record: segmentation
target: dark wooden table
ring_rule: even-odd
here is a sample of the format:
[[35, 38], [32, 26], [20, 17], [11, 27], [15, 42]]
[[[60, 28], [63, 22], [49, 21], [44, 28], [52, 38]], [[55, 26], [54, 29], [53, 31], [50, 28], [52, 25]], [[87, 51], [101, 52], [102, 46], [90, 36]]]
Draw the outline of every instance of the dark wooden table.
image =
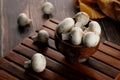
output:
[[[0, 72], [1, 76], [0, 78], [4, 77], [3, 80], [7, 77], [3, 76], [5, 75], [13, 80], [17, 80], [18, 78], [26, 80], [26, 79], [30, 79], [29, 77], [31, 75], [33, 75], [33, 77], [31, 79], [50, 79], [49, 78], [47, 75], [51, 73], [52, 74], [50, 78], [53, 79], [54, 79], [53, 75], [55, 75], [57, 78], [64, 79], [58, 76], [58, 74], [65, 74], [61, 72], [60, 73], [55, 71], [60, 71], [61, 69], [66, 70], [69, 70], [67, 71], [66, 72], [70, 72], [70, 74], [68, 74], [66, 73], [65, 76], [73, 75], [74, 76], [70, 78], [74, 79], [73, 78], [79, 74], [84, 73], [84, 74], [83, 78], [86, 74], [87, 75], [89, 79], [89, 77], [96, 79], [100, 78], [101, 80], [103, 75], [105, 79], [108, 79], [115, 78], [118, 73], [119, 73], [120, 67], [119, 68], [120, 65], [117, 65], [116, 62], [119, 63], [120, 58], [118, 57], [120, 56], [118, 51], [120, 51], [120, 49], [118, 45], [116, 48], [116, 45], [112, 44], [108, 42], [104, 43], [104, 45], [108, 46], [107, 48], [105, 47], [100, 47], [101, 52], [102, 51], [101, 55], [96, 55], [98, 54], [93, 55], [89, 62], [88, 63], [91, 67], [89, 68], [86, 67], [86, 64], [84, 64], [76, 66], [72, 66], [61, 59], [63, 59], [63, 55], [54, 55], [55, 57], [50, 56], [53, 54], [51, 53], [47, 52], [49, 53], [45, 55], [51, 59], [47, 58], [48, 62], [49, 61], [48, 68], [46, 72], [42, 74], [41, 73], [41, 78], [35, 75], [32, 74], [35, 74], [33, 73], [29, 73], [28, 76], [27, 76], [22, 73], [26, 70], [23, 69], [23, 61], [30, 59], [33, 54], [34, 53], [27, 54], [26, 55], [27, 51], [26, 49], [26, 53], [22, 48], [28, 49], [24, 47], [26, 47], [26, 46], [31, 49], [30, 47], [32, 47], [33, 52], [39, 52], [35, 46], [33, 45], [29, 45], [33, 42], [30, 41], [32, 40], [26, 39], [23, 38], [28, 37], [29, 34], [34, 33], [35, 33], [35, 31], [39, 29], [48, 18], [48, 16], [43, 15], [42, 11], [41, 10], [41, 5], [43, 4], [44, 0], [1, 0], [0, 3], [1, 4], [0, 11], [0, 25], [1, 23], [0, 30], [0, 50], [2, 54], [3, 52], [5, 56], [5, 60], [4, 58], [0, 60], [1, 61], [0, 64], [4, 64], [0, 66]], [[120, 45], [120, 22], [116, 21], [113, 20], [107, 17], [106, 18], [97, 20], [100, 24], [102, 29], [101, 42], [103, 42], [106, 40], [116, 44]], [[51, 2], [52, 2], [55, 7], [54, 11], [51, 17], [49, 18], [54, 18], [61, 21], [62, 20], [67, 17], [72, 17], [79, 11], [74, 7], [73, 0], [47, 0]], [[17, 24], [17, 18], [20, 12], [25, 12], [33, 21], [29, 28], [26, 29], [22, 31], [19, 28]], [[52, 49], [56, 51], [53, 41], [52, 41], [50, 45], [50, 51]], [[76, 72], [74, 72], [69, 71], [71, 69], [75, 70], [78, 70], [78, 74], [74, 75], [72, 74]], [[17, 64], [20, 68], [16, 68], [16, 66], [7, 63], [10, 62]], [[91, 61], [96, 61], [96, 63], [101, 65], [102, 66], [95, 65], [95, 63]], [[108, 67], [108, 70], [101, 70], [105, 67]], [[111, 49], [113, 48], [116, 49], [111, 51], [113, 52], [109, 52], [110, 48]], [[58, 65], [59, 65], [63, 66], [63, 68], [61, 68], [61, 67], [57, 69]], [[102, 53], [109, 53], [106, 55], [107, 56], [103, 58], [103, 56], [106, 56]], [[52, 64], [58, 64], [56, 67], [52, 66]], [[9, 75], [9, 73], [15, 76], [16, 77], [11, 77], [11, 75]], [[12, 73], [12, 71], [15, 67], [15, 72]], [[52, 30], [51, 36], [52, 37], [53, 37], [53, 32]], [[110, 61], [111, 60], [115, 60], [115, 63]], [[65, 67], [71, 67], [68, 69], [64, 68], [65, 65]], [[80, 71], [79, 67], [83, 69], [84, 70]], [[85, 69], [86, 69], [91, 72], [90, 73], [86, 71]], [[92, 73], [94, 75], [90, 76], [88, 76]], [[49, 68], [51, 71], [51, 68], [53, 72], [49, 71]], [[22, 43], [22, 47], [21, 49], [21, 44], [18, 43]], [[7, 54], [6, 56], [6, 53], [10, 53], [12, 54]], [[16, 71], [18, 71], [20, 72], [16, 73]], [[18, 56], [18, 59], [15, 58]], [[53, 60], [54, 60], [53, 63], [51, 61]], [[111, 72], [114, 72], [112, 75]], [[16, 47], [14, 46], [19, 45]], [[49, 27], [49, 25], [46, 26]], [[51, 39], [55, 40], [54, 39], [54, 38]], [[25, 42], [29, 41], [28, 42], [28, 43]], [[92, 66], [93, 69], [91, 69]], [[53, 73], [54, 71], [55, 73], [55, 74]], [[54, 26], [56, 25], [51, 25]], [[52, 52], [55, 53], [57, 52]], [[55, 59], [58, 58], [57, 60]], [[95, 74], [96, 72], [96, 76]], [[99, 75], [100, 73], [100, 77]]]
[[[36, 35], [39, 30], [39, 29], [34, 32], [33, 32], [27, 37], [19, 44], [14, 48], [7, 53], [3, 58], [0, 58], [0, 80], [16, 80], [20, 79], [25, 80], [65, 80], [67, 79], [68, 80], [112, 80], [116, 78], [119, 73], [120, 75], [120, 46], [117, 45], [110, 42], [106, 41], [103, 43], [101, 42], [98, 49], [97, 50], [85, 63], [76, 64], [72, 64], [68, 63], [65, 59], [65, 56], [59, 52], [56, 48], [54, 40], [54, 35], [55, 29], [59, 21], [58, 21], [54, 19], [50, 19], [46, 21], [40, 28], [45, 30], [49, 33], [50, 37], [48, 43], [48, 45], [43, 47], [43, 45], [39, 45], [39, 47], [34, 44], [33, 43], [32, 36]], [[47, 61], [47, 65], [44, 71], [40, 73], [36, 73], [30, 69], [25, 69], [24, 67], [24, 63], [26, 60], [30, 60], [31, 58], [35, 53], [41, 53], [45, 56]]]

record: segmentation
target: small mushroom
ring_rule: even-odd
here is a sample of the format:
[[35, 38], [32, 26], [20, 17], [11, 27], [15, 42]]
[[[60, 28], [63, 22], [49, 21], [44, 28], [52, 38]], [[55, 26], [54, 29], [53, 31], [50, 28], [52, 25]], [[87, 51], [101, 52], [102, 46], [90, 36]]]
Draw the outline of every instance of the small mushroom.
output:
[[70, 31], [74, 26], [75, 21], [71, 18], [66, 18], [58, 24], [56, 29], [57, 31], [57, 33], [61, 34], [62, 33], [66, 33]]
[[40, 30], [37, 35], [34, 39], [34, 42], [37, 42], [35, 41], [42, 43], [48, 43], [49, 35], [47, 31], [45, 30]]
[[44, 4], [42, 6], [42, 10], [44, 14], [51, 14], [53, 11], [54, 7], [52, 3], [48, 2], [44, 2]]
[[86, 32], [85, 34], [84, 32], [83, 39], [83, 44], [88, 47], [93, 47], [97, 46], [100, 40], [100, 36], [95, 34], [94, 32]]
[[27, 68], [32, 68], [34, 71], [39, 73], [40, 72], [44, 71], [44, 70], [46, 67], [46, 60], [45, 56], [39, 53], [37, 53], [33, 55], [31, 60], [25, 61], [24, 63], [24, 67]]
[[98, 35], [102, 34], [101, 33], [101, 28], [98, 22], [94, 21], [92, 21], [89, 23], [88, 30], [89, 31], [91, 31]]
[[80, 28], [87, 24], [89, 21], [89, 17], [87, 13], [83, 12], [80, 12], [76, 14], [75, 17], [76, 22], [75, 27], [80, 27]]
[[82, 40], [83, 33], [82, 29], [78, 27], [76, 27], [72, 28], [72, 30], [70, 32], [70, 41], [73, 43], [71, 44], [77, 45], [81, 44]]
[[39, 53], [35, 53], [37, 54], [34, 54], [31, 60], [31, 64], [32, 68], [35, 72], [40, 72], [44, 71], [44, 70], [46, 66], [46, 60], [45, 56]]
[[18, 25], [21, 26], [25, 26], [30, 24], [32, 20], [30, 19], [29, 18], [25, 13], [20, 13], [18, 17]]

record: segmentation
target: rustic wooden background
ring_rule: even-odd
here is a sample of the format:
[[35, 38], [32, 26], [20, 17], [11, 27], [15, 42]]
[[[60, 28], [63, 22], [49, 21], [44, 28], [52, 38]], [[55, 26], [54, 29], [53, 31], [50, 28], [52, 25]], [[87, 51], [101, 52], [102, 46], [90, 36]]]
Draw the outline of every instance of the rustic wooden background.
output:
[[[48, 17], [48, 16], [43, 15], [42, 11], [41, 10], [41, 5], [43, 4], [44, 0], [0, 0], [0, 26], [1, 24], [0, 31], [0, 51], [4, 53], [8, 52], [9, 50], [13, 48], [19, 43], [32, 32], [39, 28], [44, 21], [48, 19]], [[102, 29], [102, 33], [101, 37], [102, 37], [101, 41], [107, 40], [109, 41], [117, 44], [120, 45], [120, 22], [119, 22], [112, 20], [111, 19], [106, 17], [106, 18], [98, 20], [97, 20], [101, 25]], [[67, 17], [72, 17], [74, 14], [78, 12], [78, 10], [74, 7], [73, 0], [47, 0], [51, 2], [52, 2], [55, 7], [53, 14], [49, 17], [50, 18], [54, 18], [60, 20], [62, 20]], [[33, 21], [30, 27], [24, 30], [19, 29], [18, 25], [17, 24], [17, 18], [20, 12], [25, 12]]]

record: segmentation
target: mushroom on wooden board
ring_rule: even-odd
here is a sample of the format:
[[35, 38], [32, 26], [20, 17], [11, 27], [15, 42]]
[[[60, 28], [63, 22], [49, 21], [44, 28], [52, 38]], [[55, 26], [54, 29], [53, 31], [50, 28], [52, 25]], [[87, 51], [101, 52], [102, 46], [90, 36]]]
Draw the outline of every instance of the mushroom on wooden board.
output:
[[27, 61], [25, 61], [24, 66], [26, 68], [31, 68], [36, 72], [38, 73], [44, 71], [46, 67], [46, 60], [45, 56], [39, 53], [37, 53], [33, 55], [31, 60]]

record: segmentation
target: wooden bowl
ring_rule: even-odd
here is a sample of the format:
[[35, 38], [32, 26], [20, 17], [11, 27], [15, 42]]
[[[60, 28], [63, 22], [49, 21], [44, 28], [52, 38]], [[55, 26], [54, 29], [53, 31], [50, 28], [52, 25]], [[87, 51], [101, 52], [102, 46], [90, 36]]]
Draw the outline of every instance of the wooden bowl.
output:
[[98, 45], [94, 47], [90, 47], [90, 48], [83, 45], [78, 45], [80, 46], [73, 45], [70, 43], [62, 40], [60, 35], [57, 34], [57, 32], [55, 32], [55, 44], [57, 49], [65, 56], [66, 60], [70, 62], [71, 63], [78, 63], [85, 62], [89, 57], [95, 53], [98, 48], [99, 44]]

